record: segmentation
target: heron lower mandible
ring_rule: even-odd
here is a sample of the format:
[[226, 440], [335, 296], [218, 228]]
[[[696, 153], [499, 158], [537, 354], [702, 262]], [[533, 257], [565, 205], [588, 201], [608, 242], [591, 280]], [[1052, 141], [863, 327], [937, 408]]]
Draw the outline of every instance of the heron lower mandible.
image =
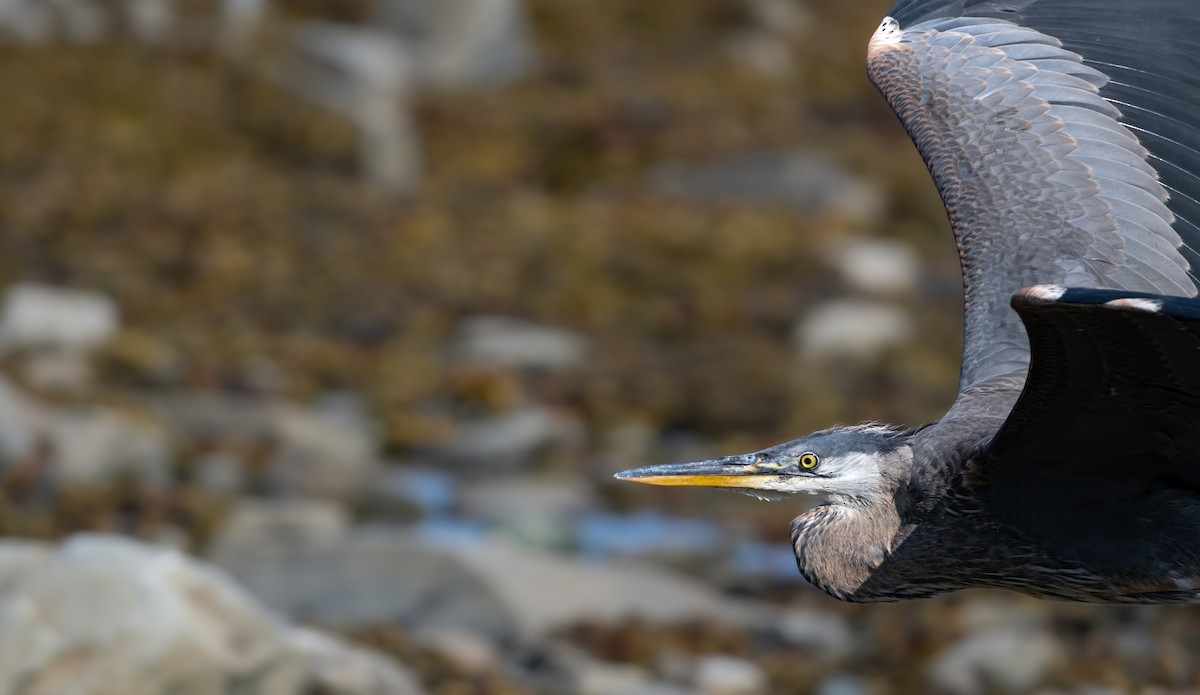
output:
[[947, 209], [960, 254], [965, 292], [964, 346], [958, 397], [942, 420], [913, 430], [873, 425], [836, 427], [751, 454], [625, 471], [617, 477], [651, 484], [724, 486], [768, 497], [810, 492], [828, 500], [792, 521], [792, 539], [801, 573], [831, 596], [850, 601], [880, 601], [922, 597], [971, 586], [1008, 588], [1041, 597], [1098, 602], [1200, 602], [1200, 300], [1196, 299], [1200, 210], [1200, 1], [1182, 0], [902, 0], [868, 43], [868, 73], [900, 118], [926, 162]]

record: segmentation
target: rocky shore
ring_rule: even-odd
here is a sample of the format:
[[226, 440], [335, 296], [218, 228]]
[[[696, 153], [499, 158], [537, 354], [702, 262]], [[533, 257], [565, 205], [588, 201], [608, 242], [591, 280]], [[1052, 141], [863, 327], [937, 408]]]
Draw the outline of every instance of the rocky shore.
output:
[[0, 2], [0, 78], [8, 88], [0, 119], [0, 547], [0, 692], [28, 695], [801, 695], [1182, 694], [1200, 689], [1200, 614], [1189, 607], [1116, 608], [1047, 603], [1008, 594], [972, 593], [901, 605], [841, 605], [802, 582], [787, 542], [787, 522], [813, 500], [767, 504], [721, 492], [620, 486], [610, 474], [634, 466], [747, 450], [837, 422], [879, 420], [917, 424], [935, 418], [953, 394], [961, 317], [958, 271], [940, 205], [894, 119], [861, 75], [863, 44], [890, 3], [811, 0], [349, 0], [60, 0]]

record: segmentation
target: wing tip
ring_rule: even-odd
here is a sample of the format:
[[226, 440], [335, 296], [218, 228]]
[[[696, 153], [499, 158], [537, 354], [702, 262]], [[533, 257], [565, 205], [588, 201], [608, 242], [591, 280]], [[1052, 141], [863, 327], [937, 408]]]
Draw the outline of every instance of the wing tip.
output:
[[1164, 313], [1192, 315], [1200, 311], [1200, 302], [1193, 298], [1177, 297], [1111, 289], [1089, 288], [1072, 288], [1047, 284], [1023, 288], [1013, 295], [1011, 303], [1016, 310], [1041, 306], [1064, 305], [1091, 306], [1116, 310], [1149, 313]]
[[904, 32], [896, 20], [889, 16], [884, 18], [868, 43], [868, 70], [870, 71], [872, 64], [884, 54], [897, 48], [902, 42]]
[[1163, 308], [1163, 300], [1159, 299], [1135, 298], [1121, 298], [1105, 302], [1102, 306], [1109, 308], [1138, 311], [1148, 313], [1160, 313]]
[[1069, 291], [1066, 287], [1053, 284], [1043, 284], [1023, 288], [1017, 291], [1012, 299], [1013, 306], [1050, 303], [1058, 302]]

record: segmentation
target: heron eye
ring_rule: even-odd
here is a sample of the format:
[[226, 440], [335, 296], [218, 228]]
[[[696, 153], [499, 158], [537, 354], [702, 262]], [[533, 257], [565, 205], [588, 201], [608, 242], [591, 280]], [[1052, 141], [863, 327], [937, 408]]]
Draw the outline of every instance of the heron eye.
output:
[[815, 453], [807, 452], [801, 455], [799, 459], [800, 466], [805, 469], [808, 470], [814, 469], [819, 463], [819, 458]]

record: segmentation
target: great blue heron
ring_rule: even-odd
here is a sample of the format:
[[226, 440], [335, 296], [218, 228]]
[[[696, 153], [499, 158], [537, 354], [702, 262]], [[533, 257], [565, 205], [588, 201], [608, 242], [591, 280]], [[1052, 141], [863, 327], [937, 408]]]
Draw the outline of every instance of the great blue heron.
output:
[[869, 76], [894, 108], [927, 164], [948, 211], [961, 261], [965, 293], [964, 348], [957, 400], [941, 420], [913, 430], [881, 426], [836, 427], [754, 453], [625, 471], [616, 477], [652, 484], [723, 486], [770, 497], [811, 492], [828, 500], [795, 519], [790, 529], [800, 571], [810, 582], [839, 600], [880, 601], [922, 597], [968, 587], [1002, 587], [1041, 597], [1098, 602], [1200, 602], [1200, 304], [1196, 266], [1200, 255], [1200, 0], [902, 0], [868, 42]]

